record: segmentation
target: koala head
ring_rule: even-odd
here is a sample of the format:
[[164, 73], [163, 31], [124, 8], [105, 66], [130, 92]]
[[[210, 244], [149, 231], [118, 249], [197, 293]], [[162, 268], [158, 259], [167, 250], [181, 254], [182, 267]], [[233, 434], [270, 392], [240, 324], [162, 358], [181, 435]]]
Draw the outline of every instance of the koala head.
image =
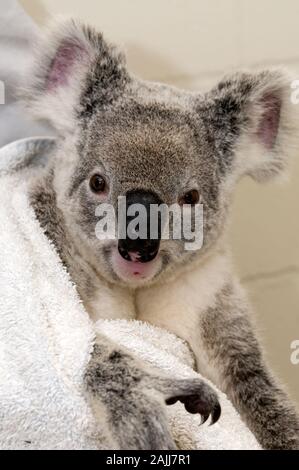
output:
[[[70, 20], [53, 27], [39, 48], [34, 72], [31, 77], [26, 96], [27, 104], [36, 117], [51, 120], [58, 133], [58, 150], [53, 162], [53, 183], [59, 205], [74, 241], [88, 261], [109, 281], [137, 287], [181, 271], [194, 263], [198, 263], [221, 244], [229, 214], [233, 189], [241, 176], [249, 175], [258, 180], [267, 180], [283, 172], [296, 139], [296, 129], [290, 97], [290, 80], [280, 71], [264, 71], [256, 74], [244, 73], [235, 74], [224, 79], [208, 93], [203, 94], [179, 90], [169, 86], [140, 80], [128, 72], [123, 55], [105, 41], [100, 33], [80, 23]], [[127, 198], [127, 208], [136, 203], [143, 204], [147, 215], [151, 204], [182, 205], [193, 207], [198, 203], [203, 204], [203, 244], [201, 250], [185, 250], [185, 240], [153, 238], [149, 236], [133, 240], [128, 238], [99, 240], [96, 234], [97, 208], [110, 203], [118, 218], [118, 201], [120, 196]]]

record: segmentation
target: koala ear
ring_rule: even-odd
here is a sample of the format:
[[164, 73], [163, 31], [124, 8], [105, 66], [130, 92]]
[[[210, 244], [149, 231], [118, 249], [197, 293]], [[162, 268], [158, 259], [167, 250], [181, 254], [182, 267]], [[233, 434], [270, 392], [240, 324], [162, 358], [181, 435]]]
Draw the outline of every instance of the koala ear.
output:
[[110, 103], [127, 80], [124, 58], [115, 48], [104, 41], [103, 36], [92, 28], [74, 20], [57, 21], [49, 27], [37, 45], [34, 64], [27, 79], [24, 89], [21, 93], [23, 101], [27, 107], [36, 118], [49, 120], [61, 132], [73, 132], [79, 116], [87, 117], [99, 106], [104, 106]]
[[258, 180], [266, 180], [281, 174], [287, 165], [289, 157], [296, 151], [298, 140], [298, 111], [291, 101], [291, 80], [283, 71], [274, 70], [272, 71], [265, 71], [255, 74], [244, 73], [236, 74], [223, 80], [202, 99], [201, 111], [210, 144], [214, 145], [214, 150], [219, 158], [220, 168], [223, 172], [233, 167], [238, 177], [247, 173]]

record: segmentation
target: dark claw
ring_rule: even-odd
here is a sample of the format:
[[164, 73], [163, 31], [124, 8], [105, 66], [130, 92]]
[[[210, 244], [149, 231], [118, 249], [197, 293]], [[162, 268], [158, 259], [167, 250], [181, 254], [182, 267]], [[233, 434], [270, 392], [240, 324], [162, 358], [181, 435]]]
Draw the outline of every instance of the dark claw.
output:
[[208, 419], [210, 415], [208, 414], [203, 414], [201, 417], [201, 421], [200, 425], [203, 425]]
[[216, 423], [219, 419], [221, 415], [221, 407], [219, 403], [217, 403], [213, 411], [212, 412], [212, 417], [210, 425], [212, 425]]
[[187, 411], [192, 414], [201, 414], [202, 416], [201, 424], [204, 424], [208, 419], [211, 413], [211, 421], [210, 425], [215, 424], [219, 420], [221, 413], [221, 407], [219, 403], [216, 403], [211, 411], [209, 406], [201, 400], [200, 396], [196, 395], [190, 395], [188, 396], [182, 396], [172, 397], [166, 400], [166, 405], [172, 405], [179, 401], [183, 403]]
[[173, 397], [168, 399], [167, 398], [166, 403], [168, 405], [173, 405], [180, 399], [176, 397]]

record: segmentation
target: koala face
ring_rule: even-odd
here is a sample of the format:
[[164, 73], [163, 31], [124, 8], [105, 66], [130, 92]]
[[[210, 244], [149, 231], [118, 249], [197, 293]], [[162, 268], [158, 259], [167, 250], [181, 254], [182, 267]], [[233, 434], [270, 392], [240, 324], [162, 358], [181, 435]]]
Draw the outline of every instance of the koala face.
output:
[[[220, 176], [209, 158], [209, 151], [204, 130], [200, 126], [199, 120], [192, 119], [192, 113], [184, 104], [185, 95], [182, 95], [182, 104], [164, 104], [155, 100], [151, 103], [144, 102], [140, 90], [135, 90], [134, 95], [120, 101], [109, 110], [96, 112], [89, 122], [87, 128], [83, 129], [72, 153], [77, 152], [76, 163], [71, 165], [63, 180], [69, 181], [68, 196], [64, 197], [60, 206], [65, 211], [69, 207], [69, 225], [76, 225], [76, 232], [81, 234], [91, 251], [99, 257], [99, 265], [110, 268], [112, 277], [127, 282], [141, 284], [160, 275], [168, 269], [173, 269], [178, 265], [184, 265], [195, 256], [195, 252], [186, 250], [184, 237], [178, 240], [139, 240], [135, 242], [127, 240], [97, 240], [95, 230], [98, 219], [95, 214], [99, 204], [111, 204], [117, 213], [119, 196], [127, 196], [127, 204], [165, 204], [169, 206], [183, 203], [185, 198], [195, 197], [195, 202], [203, 202], [205, 206], [206, 220], [205, 243], [216, 238], [216, 233], [221, 227], [221, 213], [224, 209], [219, 206], [219, 192]], [[102, 185], [99, 191], [92, 184], [98, 181]], [[139, 259], [132, 261], [133, 253], [139, 254]], [[62, 187], [59, 176], [57, 191]], [[215, 217], [215, 224], [210, 224]]]
[[[46, 38], [28, 87], [27, 102], [35, 115], [51, 120], [58, 132], [59, 147], [54, 164], [54, 188], [57, 195], [57, 203], [65, 218], [69, 230], [83, 256], [105, 277], [110, 281], [137, 287], [155, 281], [201, 261], [223, 241], [234, 187], [240, 177], [247, 174], [261, 180], [281, 173], [294, 142], [296, 131], [289, 97], [288, 80], [281, 71], [267, 71], [256, 74], [236, 74], [225, 79], [207, 94], [200, 94], [181, 91], [168, 86], [142, 81], [129, 74], [122, 55], [105, 42], [101, 34], [74, 21], [69, 21], [54, 28]], [[150, 207], [154, 204], [188, 206], [192, 213], [198, 203], [203, 204], [203, 244], [200, 250], [185, 250], [185, 239], [162, 239], [160, 231], [155, 238], [150, 235]], [[140, 203], [145, 209], [145, 216], [148, 223], [146, 237], [133, 239], [129, 237], [100, 240], [96, 234], [98, 208], [107, 204], [114, 209], [117, 222], [120, 218], [118, 202], [120, 197], [126, 197], [126, 209]]]

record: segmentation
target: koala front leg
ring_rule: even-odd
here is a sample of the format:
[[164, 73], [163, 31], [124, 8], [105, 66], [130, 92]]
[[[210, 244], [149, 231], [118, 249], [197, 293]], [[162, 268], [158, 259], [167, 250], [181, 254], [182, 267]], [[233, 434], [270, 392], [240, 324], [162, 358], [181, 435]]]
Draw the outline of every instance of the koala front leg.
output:
[[[199, 332], [201, 348], [203, 347], [207, 355], [207, 362], [211, 375], [221, 389], [226, 393], [264, 449], [299, 449], [299, 417], [284, 391], [279, 386], [269, 371], [263, 359], [261, 350], [248, 318], [246, 302], [239, 295], [232, 285], [223, 289], [218, 295], [216, 304], [207, 310], [201, 316]], [[198, 353], [198, 357], [202, 356]]]
[[104, 337], [98, 336], [94, 349], [85, 377], [85, 386], [87, 398], [95, 417], [102, 425], [106, 424], [107, 431], [110, 440], [115, 449], [130, 450], [169, 450], [176, 449], [168, 425], [165, 404], [170, 405], [178, 401], [184, 403], [186, 410], [192, 413], [201, 413], [204, 422], [211, 415], [212, 423], [218, 421], [220, 414], [220, 407], [217, 396], [213, 389], [203, 381], [199, 379], [181, 380], [169, 378], [158, 371], [150, 368], [124, 350], [116, 346]]

